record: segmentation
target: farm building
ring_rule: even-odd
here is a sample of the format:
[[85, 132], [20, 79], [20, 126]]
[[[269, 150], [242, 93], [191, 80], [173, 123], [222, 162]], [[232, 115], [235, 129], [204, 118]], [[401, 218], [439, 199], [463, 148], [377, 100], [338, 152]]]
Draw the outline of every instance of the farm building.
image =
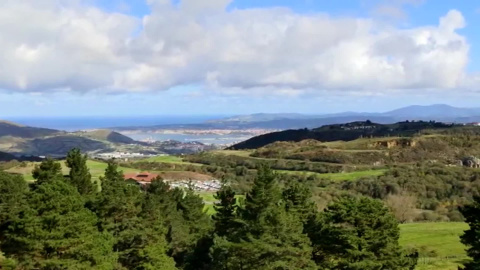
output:
[[160, 175], [146, 172], [142, 172], [140, 173], [132, 173], [124, 174], [124, 179], [127, 181], [134, 181], [138, 183], [139, 184], [144, 185], [149, 184]]

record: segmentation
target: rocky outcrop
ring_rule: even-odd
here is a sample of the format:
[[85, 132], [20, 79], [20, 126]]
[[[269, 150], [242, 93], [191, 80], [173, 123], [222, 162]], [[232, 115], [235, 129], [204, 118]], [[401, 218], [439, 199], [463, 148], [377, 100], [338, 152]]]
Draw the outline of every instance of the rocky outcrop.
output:
[[462, 162], [463, 166], [471, 168], [480, 168], [480, 159], [479, 159], [475, 157], [471, 156], [463, 159]]
[[409, 139], [404, 138], [400, 139], [396, 139], [386, 140], [377, 141], [368, 146], [372, 148], [385, 148], [390, 149], [398, 147], [404, 148], [407, 147], [415, 147], [417, 143], [416, 142], [416, 141]]

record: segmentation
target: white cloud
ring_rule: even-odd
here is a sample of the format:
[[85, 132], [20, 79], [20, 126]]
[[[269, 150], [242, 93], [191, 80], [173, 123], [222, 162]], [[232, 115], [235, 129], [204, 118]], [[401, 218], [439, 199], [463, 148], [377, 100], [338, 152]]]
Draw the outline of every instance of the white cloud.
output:
[[362, 90], [372, 92], [393, 89], [451, 89], [463, 85], [466, 79], [465, 69], [468, 61], [469, 46], [465, 38], [455, 31], [466, 26], [461, 12], [453, 10], [440, 19], [438, 25], [401, 29], [387, 26], [372, 19], [338, 18], [323, 14], [298, 14], [283, 8], [226, 10], [229, 0], [183, 0], [177, 7], [164, 0], [148, 0], [152, 9], [151, 14], [141, 19], [117, 13], [108, 13], [91, 6], [82, 5], [79, 1], [27, 0], [3, 0], [0, 9], [0, 88], [21, 91], [46, 91], [54, 89], [70, 89], [76, 91], [111, 89], [129, 91], [165, 90], [178, 85], [197, 84], [218, 89], [250, 91], [265, 89], [285, 94], [312, 89], [329, 90]]
[[375, 15], [396, 20], [402, 20], [407, 18], [407, 12], [403, 9], [407, 6], [418, 6], [425, 2], [425, 0], [369, 0], [374, 3], [373, 14]]

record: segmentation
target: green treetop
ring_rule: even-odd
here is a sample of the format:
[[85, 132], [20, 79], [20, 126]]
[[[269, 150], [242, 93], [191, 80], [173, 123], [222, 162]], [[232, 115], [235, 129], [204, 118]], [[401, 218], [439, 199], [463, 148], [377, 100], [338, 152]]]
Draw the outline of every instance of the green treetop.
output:
[[80, 194], [84, 195], [86, 194], [90, 194], [96, 191], [97, 189], [93, 182], [92, 183], [91, 175], [87, 166], [87, 156], [82, 154], [79, 148], [75, 148], [68, 152], [66, 160], [66, 165], [70, 168], [69, 177], [71, 184], [76, 187]]
[[113, 239], [110, 234], [97, 232], [97, 218], [94, 213], [84, 207], [85, 203], [84, 199], [73, 186], [61, 180], [51, 180], [38, 185], [29, 195], [27, 201], [28, 210], [18, 217], [9, 228], [9, 232], [6, 241], [9, 246], [4, 251], [8, 252], [8, 256], [17, 260], [21, 269], [113, 269], [116, 255], [112, 253]]
[[344, 197], [333, 203], [322, 213], [317, 221], [317, 225], [310, 234], [314, 247], [314, 259], [322, 269], [347, 269], [351, 270], [378, 269], [413, 269], [416, 263], [415, 256], [405, 255], [398, 243], [399, 235], [398, 223], [395, 218], [381, 202], [367, 197]]
[[63, 178], [62, 169], [61, 164], [50, 158], [47, 158], [40, 163], [40, 165], [35, 165], [35, 167], [32, 173], [33, 178], [36, 179], [36, 184], [40, 184], [46, 181], [49, 181], [53, 179], [59, 179]]

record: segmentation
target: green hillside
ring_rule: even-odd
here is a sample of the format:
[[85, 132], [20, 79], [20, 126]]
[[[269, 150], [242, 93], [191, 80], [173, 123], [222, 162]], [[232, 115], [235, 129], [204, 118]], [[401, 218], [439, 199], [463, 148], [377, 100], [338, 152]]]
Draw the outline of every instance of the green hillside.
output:
[[7, 161], [14, 160], [15, 158], [15, 156], [8, 153], [2, 152], [0, 152], [0, 161]]
[[[328, 125], [313, 129], [308, 129], [288, 130], [270, 133], [258, 136], [232, 146], [229, 148], [234, 150], [251, 149], [255, 149], [277, 142], [297, 142], [309, 139], [325, 142], [338, 141], [350, 141], [367, 137], [410, 137], [422, 133], [442, 133], [446, 131], [461, 132], [467, 131], [471, 132], [472, 130], [461, 125], [446, 124], [434, 122], [426, 122], [422, 121], [412, 122], [401, 122], [393, 124], [381, 124], [373, 123], [369, 121], [363, 122], [355, 122], [343, 124]], [[480, 133], [480, 128], [476, 128], [473, 132]]]
[[10, 122], [6, 121], [0, 121], [0, 137], [7, 136], [17, 137], [22, 138], [33, 138], [47, 136], [59, 133], [61, 133], [60, 131], [51, 129], [31, 127], [25, 126]]
[[117, 132], [110, 130], [103, 129], [101, 130], [97, 130], [81, 132], [76, 132], [72, 134], [76, 135], [102, 141], [121, 144], [129, 144], [134, 143], [136, 142], [132, 139]]
[[4, 121], [0, 121], [0, 151], [16, 155], [49, 156], [60, 157], [73, 148], [79, 148], [85, 152], [107, 151], [124, 150], [132, 145], [135, 151], [137, 151], [142, 148], [141, 144], [128, 137], [116, 132], [109, 130], [102, 130], [67, 132], [49, 129], [30, 127]]
[[459, 237], [468, 227], [466, 223], [446, 222], [440, 222], [438, 223], [418, 223], [404, 224], [400, 225], [401, 234], [400, 243], [404, 247], [417, 249], [420, 253], [419, 263], [416, 269], [421, 270], [427, 269], [450, 270], [457, 270], [461, 263], [467, 259], [464, 245], [460, 241]]

